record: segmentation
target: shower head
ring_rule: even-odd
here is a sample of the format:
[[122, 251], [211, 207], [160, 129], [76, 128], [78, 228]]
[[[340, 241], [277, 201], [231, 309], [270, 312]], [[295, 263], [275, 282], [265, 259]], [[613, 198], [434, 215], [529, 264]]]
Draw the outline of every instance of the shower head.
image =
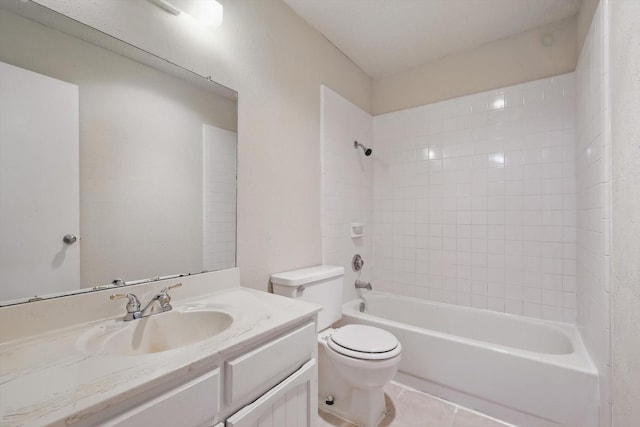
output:
[[360, 147], [363, 149], [365, 156], [370, 156], [372, 153], [372, 149], [366, 147], [362, 144], [357, 142], [358, 141], [354, 141], [354, 147], [356, 150], [359, 146]]

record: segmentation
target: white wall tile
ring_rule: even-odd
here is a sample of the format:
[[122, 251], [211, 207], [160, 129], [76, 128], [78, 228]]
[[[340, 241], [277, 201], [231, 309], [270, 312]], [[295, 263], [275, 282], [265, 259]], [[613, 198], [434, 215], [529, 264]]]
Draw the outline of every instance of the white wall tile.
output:
[[[395, 201], [387, 218], [393, 225], [403, 225], [390, 234], [375, 229], [375, 245], [394, 247], [413, 243], [394, 235], [410, 229], [415, 235], [415, 246], [424, 249], [417, 271], [426, 274], [429, 281], [419, 286], [429, 289], [446, 289], [457, 294], [426, 292], [427, 297], [459, 304], [563, 321], [566, 317], [563, 308], [575, 309], [574, 271], [570, 262], [564, 272], [564, 260], [574, 260], [575, 179], [564, 180], [567, 171], [574, 171], [574, 157], [564, 155], [567, 150], [574, 151], [573, 114], [562, 114], [573, 107], [574, 75], [568, 74], [538, 81], [374, 117], [374, 150], [388, 154], [388, 162], [374, 165], [374, 188], [390, 188], [390, 194], [380, 197], [381, 192], [374, 191], [375, 218], [383, 197], [390, 197]], [[398, 262], [387, 272], [398, 278], [411, 271], [412, 265]], [[430, 144], [419, 150], [411, 136], [427, 130]], [[411, 121], [428, 106], [429, 112], [419, 124]], [[424, 227], [405, 228], [407, 220]], [[543, 300], [543, 289], [548, 289], [547, 298]]]
[[[391, 221], [392, 201], [388, 196], [394, 196], [391, 188], [383, 185], [377, 190], [380, 197], [377, 210], [374, 215], [373, 200], [373, 161], [380, 161], [384, 167], [386, 163], [382, 147], [367, 158], [361, 149], [355, 149], [353, 144], [356, 140], [368, 147], [372, 147], [373, 122], [371, 116], [330, 89], [322, 85], [321, 90], [322, 105], [321, 118], [322, 135], [321, 139], [322, 171], [322, 251], [324, 264], [339, 265], [345, 267], [345, 286], [344, 299], [348, 300], [357, 297], [353, 284], [356, 279], [370, 281], [377, 267], [380, 278], [380, 290], [394, 291], [396, 287], [395, 278], [389, 272], [390, 257], [386, 253], [387, 245], [381, 245], [379, 265], [374, 264], [373, 245], [374, 226], [385, 237], [393, 235], [393, 222]], [[350, 225], [353, 221], [364, 224], [365, 236], [358, 238], [350, 238]], [[351, 258], [358, 252], [365, 261], [363, 270], [358, 274], [351, 270]], [[396, 132], [386, 134], [386, 127], [378, 124], [377, 131], [381, 134], [393, 138]], [[389, 178], [387, 169], [383, 167], [377, 171], [381, 177]], [[408, 262], [400, 267], [408, 269]]]
[[[573, 169], [575, 173], [575, 198], [566, 202], [569, 209], [576, 208], [576, 224], [562, 223], [569, 228], [562, 233], [566, 241], [576, 240], [576, 248], [562, 248], [567, 255], [562, 269], [568, 271], [568, 276], [563, 276], [563, 289], [576, 289], [577, 297], [575, 310], [577, 323], [586, 346], [600, 374], [600, 389], [602, 393], [600, 426], [611, 426], [610, 399], [606, 392], [610, 387], [610, 332], [607, 326], [610, 321], [610, 280], [606, 273], [609, 269], [608, 251], [610, 239], [606, 219], [610, 210], [610, 186], [611, 174], [609, 167], [608, 151], [610, 146], [610, 137], [605, 130], [605, 123], [608, 117], [608, 81], [605, 66], [608, 62], [608, 37], [605, 13], [602, 2], [598, 6], [580, 56], [576, 72], [576, 125], [575, 130], [576, 140]], [[563, 301], [566, 315], [572, 315], [571, 301]]]

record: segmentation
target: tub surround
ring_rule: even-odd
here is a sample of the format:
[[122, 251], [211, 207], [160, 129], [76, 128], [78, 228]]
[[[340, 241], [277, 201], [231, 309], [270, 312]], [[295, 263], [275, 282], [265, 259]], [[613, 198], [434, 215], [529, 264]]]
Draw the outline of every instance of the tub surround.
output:
[[[124, 302], [114, 303], [108, 297], [114, 289], [33, 303], [0, 308], [0, 424], [5, 425], [82, 425], [86, 422], [100, 422], [135, 404], [137, 396], [165, 391], [177, 381], [186, 382], [217, 367], [224, 358], [250, 347], [309, 319], [313, 319], [319, 306], [240, 287], [238, 268], [182, 278], [183, 287], [170, 291], [174, 310], [186, 303], [223, 311], [233, 316], [233, 324], [221, 333], [198, 343], [169, 351], [131, 356], [84, 351], [80, 346], [81, 338], [89, 329], [106, 320], [120, 319], [125, 313]], [[178, 280], [173, 279], [148, 285], [127, 287], [126, 292], [140, 293], [140, 300], [149, 299], [143, 293], [152, 293]]]
[[367, 308], [363, 314], [359, 310], [361, 298], [344, 304], [342, 323], [364, 324], [385, 329], [397, 337], [404, 349], [396, 381], [518, 425], [545, 427], [563, 425], [596, 427], [598, 418], [598, 376], [575, 326], [566, 324], [522, 317], [442, 303], [429, 302], [415, 298], [396, 296], [380, 292], [366, 293], [365, 299]]
[[374, 153], [381, 161], [374, 163], [374, 284], [377, 290], [442, 302], [575, 324], [576, 309], [576, 230], [574, 164], [574, 74], [570, 73], [373, 117]]
[[[356, 279], [373, 282], [375, 289], [396, 294], [550, 320], [576, 323], [576, 231], [574, 161], [574, 73], [557, 76], [373, 117], [326, 87], [322, 87], [323, 223], [323, 262], [345, 266], [350, 273], [348, 262], [355, 253], [360, 253], [366, 261], [361, 277], [351, 273], [345, 276], [346, 284]], [[352, 221], [365, 223], [365, 238], [351, 239], [346, 231]], [[350, 146], [353, 139], [363, 143], [373, 140], [373, 154], [367, 158]], [[345, 294], [345, 301], [355, 298], [355, 291], [351, 288]]]
[[610, 35], [607, 2], [598, 2], [582, 50], [576, 70], [576, 143], [575, 147], [576, 193], [576, 280], [579, 285], [576, 303], [577, 323], [586, 346], [600, 374], [601, 412], [601, 427], [611, 426], [612, 399], [610, 382], [612, 370], [611, 347], [611, 302], [612, 218], [612, 154], [610, 88]]

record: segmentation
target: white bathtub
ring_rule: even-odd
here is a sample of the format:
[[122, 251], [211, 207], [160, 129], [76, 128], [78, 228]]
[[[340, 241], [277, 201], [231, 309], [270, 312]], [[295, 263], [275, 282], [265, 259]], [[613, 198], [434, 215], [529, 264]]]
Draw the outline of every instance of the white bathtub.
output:
[[366, 312], [359, 312], [360, 299], [344, 304], [342, 323], [356, 323], [376, 326], [392, 332], [402, 344], [403, 351], [397, 381], [521, 426], [559, 426], [594, 427], [598, 425], [598, 383], [597, 372], [587, 354], [577, 329], [570, 325], [522, 317], [370, 291], [366, 296]]

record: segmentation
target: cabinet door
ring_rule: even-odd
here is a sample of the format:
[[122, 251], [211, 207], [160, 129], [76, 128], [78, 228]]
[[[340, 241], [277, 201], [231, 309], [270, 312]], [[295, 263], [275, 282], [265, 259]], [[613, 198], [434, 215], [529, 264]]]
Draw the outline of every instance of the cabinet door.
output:
[[311, 359], [297, 371], [254, 402], [241, 410], [226, 420], [226, 427], [310, 427], [314, 425], [317, 411], [317, 384], [317, 367], [315, 359]]

